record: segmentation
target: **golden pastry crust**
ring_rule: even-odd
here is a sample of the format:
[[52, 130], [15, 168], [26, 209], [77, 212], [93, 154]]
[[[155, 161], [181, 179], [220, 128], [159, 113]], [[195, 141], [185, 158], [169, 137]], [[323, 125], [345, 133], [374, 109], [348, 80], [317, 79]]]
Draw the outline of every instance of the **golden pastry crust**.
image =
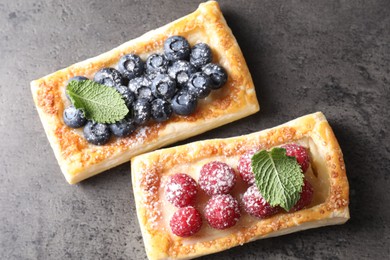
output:
[[[132, 179], [138, 217], [142, 232], [147, 255], [149, 259], [188, 259], [224, 250], [251, 241], [268, 237], [277, 236], [316, 227], [345, 223], [349, 218], [349, 187], [342, 152], [332, 130], [325, 117], [321, 112], [312, 114], [301, 117], [276, 127], [247, 135], [224, 139], [218, 139], [196, 142], [176, 147], [156, 151], [133, 158], [131, 162]], [[268, 149], [291, 142], [298, 143], [307, 147], [311, 158], [310, 168], [305, 174], [310, 181], [314, 188], [314, 201], [308, 208], [292, 213], [281, 213], [266, 219], [261, 220], [251, 217], [245, 212], [235, 227], [222, 231], [211, 229], [205, 222], [200, 232], [189, 238], [181, 238], [174, 235], [170, 232], [169, 221], [170, 217], [176, 209], [164, 200], [164, 184], [169, 175], [179, 172], [184, 172], [191, 175], [196, 180], [201, 166], [210, 161], [219, 160], [227, 163], [236, 169], [241, 155], [254, 148]], [[232, 194], [237, 197], [246, 189], [238, 188]], [[194, 206], [202, 211], [203, 198], [198, 199], [198, 205]]]
[[[257, 112], [259, 107], [252, 79], [241, 51], [216, 2], [212, 1], [201, 4], [195, 12], [155, 30], [151, 31], [112, 50], [93, 58], [78, 63], [37, 80], [31, 82], [31, 87], [36, 107], [48, 138], [61, 168], [68, 182], [73, 184], [127, 161], [134, 156], [201, 133]], [[104, 67], [114, 67], [122, 55], [129, 53], [136, 53], [144, 59], [152, 53], [162, 52], [163, 41], [171, 35], [181, 35], [187, 38], [191, 45], [201, 42], [205, 42], [211, 47], [213, 54], [213, 62], [220, 63], [228, 72], [228, 81], [221, 90], [214, 91], [205, 99], [200, 101], [197, 110], [193, 115], [185, 117], [176, 116], [167, 122], [150, 124], [139, 129], [128, 138], [114, 138], [107, 144], [103, 146], [89, 145], [84, 138], [80, 129], [71, 129], [64, 124], [62, 118], [63, 109], [70, 103], [65, 96], [66, 81], [78, 74], [92, 79], [95, 72]]]

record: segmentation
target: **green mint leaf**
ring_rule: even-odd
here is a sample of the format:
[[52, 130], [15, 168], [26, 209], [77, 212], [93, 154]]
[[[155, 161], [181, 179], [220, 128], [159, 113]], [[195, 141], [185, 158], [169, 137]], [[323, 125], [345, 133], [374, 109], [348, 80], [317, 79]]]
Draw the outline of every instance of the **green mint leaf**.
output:
[[90, 80], [79, 81], [71, 80], [67, 86], [66, 92], [69, 96], [71, 101], [75, 108], [83, 110], [87, 119], [89, 119], [99, 123], [114, 123], [122, 119], [127, 115], [129, 111], [119, 92], [117, 92], [114, 88], [103, 85]]
[[265, 200], [272, 206], [280, 206], [288, 211], [294, 206], [299, 199], [303, 184], [304, 177], [301, 169], [295, 158], [287, 156], [285, 148], [274, 148], [270, 151], [262, 150], [253, 155], [251, 165], [254, 173], [257, 187]]

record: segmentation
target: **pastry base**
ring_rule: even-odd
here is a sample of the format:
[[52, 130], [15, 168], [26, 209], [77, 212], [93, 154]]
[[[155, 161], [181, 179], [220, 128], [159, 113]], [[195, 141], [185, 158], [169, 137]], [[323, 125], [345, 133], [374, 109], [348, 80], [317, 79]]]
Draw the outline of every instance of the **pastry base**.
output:
[[[216, 2], [210, 1], [200, 5], [195, 12], [155, 30], [151, 31], [112, 50], [93, 58], [78, 63], [37, 80], [31, 81], [31, 88], [35, 104], [47, 136], [63, 173], [69, 183], [73, 184], [127, 161], [132, 157], [199, 134], [247, 116], [258, 111], [259, 107], [252, 79], [241, 51]], [[65, 88], [68, 80], [77, 75], [85, 76], [92, 79], [94, 74], [103, 67], [115, 67], [121, 56], [130, 53], [135, 53], [145, 60], [151, 53], [161, 53], [163, 49], [163, 43], [170, 35], [180, 35], [186, 37], [191, 45], [201, 42], [205, 42], [211, 47], [213, 54], [213, 62], [218, 63], [224, 67], [228, 74], [228, 81], [221, 89], [214, 91], [205, 99], [200, 101], [197, 109], [193, 115], [185, 117], [175, 116], [165, 123], [154, 123], [141, 127], [133, 134], [126, 138], [112, 138], [108, 144], [101, 146], [90, 145], [83, 137], [81, 129], [71, 129], [64, 124], [62, 118], [63, 110], [70, 104], [65, 95]]]
[[[349, 218], [349, 187], [342, 152], [332, 130], [325, 117], [321, 112], [312, 114], [301, 117], [276, 127], [247, 135], [224, 139], [216, 139], [196, 142], [180, 146], [156, 151], [133, 158], [131, 162], [132, 179], [138, 218], [144, 241], [146, 252], [149, 259], [187, 259], [217, 252], [252, 241], [264, 238], [277, 236], [312, 228], [345, 223]], [[242, 211], [242, 215], [238, 223], [233, 227], [223, 231], [213, 229], [204, 221], [202, 228], [198, 233], [191, 237], [185, 238], [178, 237], [171, 233], [169, 222], [170, 218], [177, 209], [165, 200], [164, 187], [169, 175], [177, 173], [185, 173], [190, 175], [197, 181], [201, 167], [206, 163], [215, 160], [222, 161], [237, 169], [239, 157], [253, 148], [267, 149], [287, 143], [297, 143], [308, 148], [311, 160], [310, 167], [304, 174], [314, 188], [314, 194], [313, 201], [308, 208], [292, 213], [283, 212], [266, 219], [261, 220], [250, 216]], [[240, 201], [240, 196], [248, 186], [239, 179], [231, 194]], [[200, 190], [195, 207], [203, 214], [203, 209], [209, 197]]]

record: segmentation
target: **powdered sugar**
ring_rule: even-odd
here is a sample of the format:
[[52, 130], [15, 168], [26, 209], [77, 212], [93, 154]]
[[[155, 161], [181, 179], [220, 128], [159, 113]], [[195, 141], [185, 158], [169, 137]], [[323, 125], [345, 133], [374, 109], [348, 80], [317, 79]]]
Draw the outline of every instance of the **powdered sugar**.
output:
[[243, 194], [242, 200], [244, 207], [245, 211], [249, 214], [255, 217], [261, 218], [265, 218], [275, 214], [281, 210], [279, 207], [273, 207], [268, 203], [265, 200], [260, 193], [256, 185], [252, 185], [254, 186], [249, 187], [247, 191]]
[[211, 227], [218, 229], [224, 229], [229, 228], [235, 225], [238, 221], [241, 215], [239, 208], [238, 202], [235, 198], [228, 194], [224, 194], [220, 195], [216, 195], [211, 198], [208, 202], [206, 206], [204, 211], [205, 217]]
[[203, 166], [200, 172], [200, 176], [198, 181], [201, 188], [210, 196], [218, 194], [225, 194], [230, 192], [233, 188], [235, 184], [237, 178], [234, 169], [225, 163], [217, 161], [213, 161], [208, 163]]
[[198, 191], [197, 188], [197, 184], [195, 180], [188, 175], [181, 173], [177, 173], [179, 174], [172, 175], [167, 182], [165, 192], [167, 200], [177, 207], [183, 207], [191, 205], [194, 205], [196, 197]]

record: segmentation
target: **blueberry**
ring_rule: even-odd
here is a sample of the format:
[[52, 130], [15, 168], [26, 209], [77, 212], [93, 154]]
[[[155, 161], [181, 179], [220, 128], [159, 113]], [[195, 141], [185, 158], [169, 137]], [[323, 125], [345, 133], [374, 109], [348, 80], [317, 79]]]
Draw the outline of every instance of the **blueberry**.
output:
[[174, 96], [172, 100], [172, 106], [173, 110], [176, 114], [183, 115], [188, 115], [192, 114], [195, 110], [197, 105], [197, 101], [196, 96], [186, 91], [181, 91]]
[[72, 128], [77, 128], [81, 127], [85, 125], [87, 120], [86, 119], [82, 110], [78, 109], [77, 110], [74, 106], [70, 106], [66, 108], [63, 113], [63, 117], [64, 123], [68, 126]]
[[134, 104], [133, 109], [134, 117], [134, 121], [138, 124], [143, 124], [147, 122], [149, 120], [151, 112], [151, 106], [149, 102], [147, 100], [143, 99], [138, 99]]
[[145, 99], [149, 101], [150, 102], [154, 99], [151, 88], [152, 82], [147, 76], [141, 76], [130, 80], [128, 85], [130, 90], [136, 95], [137, 99]]
[[175, 62], [168, 68], [168, 74], [172, 79], [176, 80], [177, 84], [180, 86], [185, 86], [191, 75], [196, 72], [196, 69], [187, 61], [180, 60]]
[[106, 85], [112, 87], [125, 84], [125, 80], [124, 79], [119, 71], [113, 68], [103, 68], [96, 73], [94, 77], [94, 81], [96, 81], [98, 83]]
[[211, 80], [209, 76], [202, 72], [198, 72], [194, 74], [193, 74], [189, 80], [187, 84], [187, 88], [189, 92], [193, 94], [198, 98], [204, 98], [208, 96], [211, 91]]
[[88, 121], [83, 130], [84, 136], [89, 143], [96, 145], [102, 145], [106, 144], [109, 140], [111, 135], [109, 127], [107, 124], [98, 123], [90, 121]]
[[120, 86], [115, 86], [115, 89], [121, 94], [123, 99], [124, 99], [125, 103], [128, 108], [131, 108], [136, 98], [134, 93], [127, 87], [122, 85], [118, 85]]
[[157, 122], [162, 122], [168, 120], [171, 116], [173, 112], [171, 104], [167, 101], [162, 99], [155, 99], [151, 104], [151, 115], [153, 119]]
[[212, 53], [210, 48], [207, 44], [203, 43], [198, 43], [192, 47], [190, 57], [190, 62], [194, 67], [199, 68], [211, 62], [212, 60]]
[[152, 91], [153, 95], [157, 98], [170, 99], [172, 98], [176, 91], [176, 84], [175, 80], [171, 79], [167, 74], [158, 74], [154, 79], [152, 82]]
[[214, 89], [219, 89], [227, 80], [227, 74], [224, 68], [216, 64], [209, 63], [203, 67], [202, 68], [202, 72], [209, 76], [211, 80], [211, 88]]
[[[68, 80], [67, 84], [69, 84], [69, 82], [74, 81], [81, 81], [88, 80], [88, 78], [83, 76], [76, 76], [72, 77], [72, 78]], [[70, 100], [69, 96], [66, 91], [66, 87], [65, 90], [65, 94], [68, 100]]]
[[141, 58], [137, 55], [133, 54], [129, 54], [122, 56], [120, 60], [119, 59], [118, 68], [119, 72], [126, 78], [130, 80], [136, 77], [138, 77], [142, 75], [144, 71], [144, 63]]
[[168, 61], [165, 57], [164, 55], [157, 54], [153, 54], [149, 56], [146, 61], [146, 71], [148, 74], [161, 73], [166, 73], [168, 66]]
[[188, 42], [184, 37], [178, 36], [170, 36], [164, 43], [164, 50], [166, 58], [171, 61], [181, 60], [188, 59], [188, 57], [190, 53], [190, 46]]
[[137, 127], [137, 125], [134, 120], [134, 119], [130, 117], [127, 117], [113, 124], [110, 124], [109, 127], [111, 131], [115, 136], [120, 137], [124, 137], [129, 135], [135, 131]]

